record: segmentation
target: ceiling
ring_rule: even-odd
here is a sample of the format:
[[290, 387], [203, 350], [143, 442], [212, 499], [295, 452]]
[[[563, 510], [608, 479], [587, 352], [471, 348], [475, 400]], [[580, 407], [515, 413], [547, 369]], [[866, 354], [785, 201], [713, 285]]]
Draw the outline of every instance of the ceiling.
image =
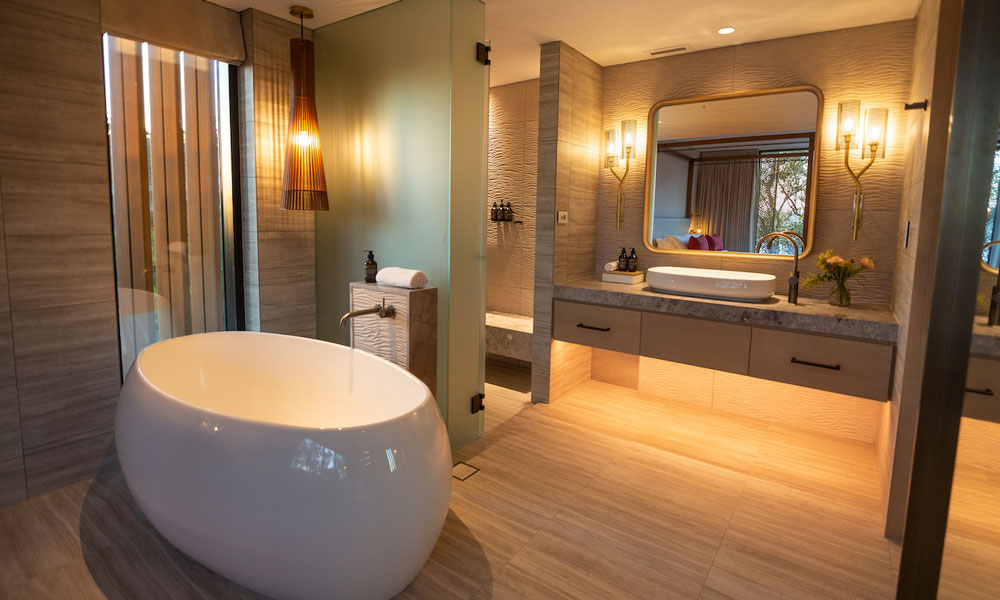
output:
[[[486, 36], [492, 45], [491, 86], [539, 77], [539, 44], [562, 40], [604, 66], [650, 59], [648, 51], [683, 44], [697, 51], [758, 41], [913, 18], [921, 0], [617, 0], [484, 0], [486, 7]], [[313, 29], [390, 4], [395, 0], [305, 0], [316, 16], [306, 24]], [[303, 0], [211, 0], [217, 4], [239, 11], [250, 7], [296, 22], [288, 13], [289, 5]], [[715, 32], [725, 26], [735, 27], [735, 33], [721, 36]]]
[[397, 0], [208, 0], [212, 3], [237, 11], [253, 8], [272, 15], [297, 23], [300, 21], [289, 14], [290, 7], [295, 4], [299, 4], [312, 8], [315, 17], [304, 22], [308, 28], [313, 29], [363, 13], [392, 3]]
[[[491, 86], [539, 77], [539, 44], [562, 40], [603, 66], [650, 59], [649, 50], [687, 44], [696, 51], [757, 41], [913, 18], [921, 0], [529, 0], [486, 0], [487, 36], [492, 45]], [[735, 27], [735, 33], [721, 36], [715, 32], [723, 26]]]

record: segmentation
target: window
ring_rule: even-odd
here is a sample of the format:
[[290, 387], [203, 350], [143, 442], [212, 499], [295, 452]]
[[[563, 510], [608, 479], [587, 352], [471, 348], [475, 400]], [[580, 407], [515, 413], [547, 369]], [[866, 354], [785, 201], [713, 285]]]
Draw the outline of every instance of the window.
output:
[[230, 94], [230, 67], [224, 63], [129, 40], [104, 35], [105, 76], [122, 367], [126, 373], [142, 348], [157, 341], [194, 333], [237, 328], [238, 293], [235, 244], [238, 216], [233, 195], [232, 164], [234, 153], [231, 119], [234, 115]]
[[[987, 220], [983, 244], [1000, 239], [1000, 211], [998, 211], [998, 188], [1000, 188], [1000, 145], [995, 149], [992, 177], [989, 194]], [[983, 251], [982, 260], [994, 268], [1000, 267], [1000, 244]]]
[[[808, 153], [801, 151], [788, 151], [786, 152], [762, 152], [758, 160], [757, 199], [755, 206], [755, 215], [752, 221], [755, 230], [753, 238], [755, 244], [768, 233], [782, 231], [792, 231], [804, 237], [804, 221], [805, 217], [808, 174]], [[791, 247], [785, 242], [775, 243], [770, 253], [791, 254]], [[761, 251], [768, 251], [766, 246]]]

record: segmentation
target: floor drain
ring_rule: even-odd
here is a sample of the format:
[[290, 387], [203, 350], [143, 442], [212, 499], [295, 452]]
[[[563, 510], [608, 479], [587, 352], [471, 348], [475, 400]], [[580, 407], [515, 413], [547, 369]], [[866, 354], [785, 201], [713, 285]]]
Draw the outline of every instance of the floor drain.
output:
[[464, 481], [479, 471], [478, 468], [461, 461], [453, 465], [452, 470], [452, 477], [461, 481]]

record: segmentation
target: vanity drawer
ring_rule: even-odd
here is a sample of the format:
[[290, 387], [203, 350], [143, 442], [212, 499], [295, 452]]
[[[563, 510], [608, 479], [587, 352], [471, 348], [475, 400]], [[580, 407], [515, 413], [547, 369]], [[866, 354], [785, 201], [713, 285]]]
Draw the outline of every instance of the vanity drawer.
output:
[[893, 346], [792, 332], [753, 328], [752, 333], [749, 369], [750, 376], [768, 379], [860, 397], [883, 401], [888, 400], [893, 361]]
[[643, 356], [746, 375], [748, 371], [751, 339], [751, 327], [743, 325], [653, 313], [643, 313], [640, 352]]
[[963, 416], [966, 417], [1000, 423], [1000, 360], [995, 360], [972, 357], [969, 361], [963, 405]]
[[567, 342], [633, 354], [639, 354], [640, 323], [641, 317], [639, 312], [630, 310], [555, 300], [553, 312], [553, 338]]

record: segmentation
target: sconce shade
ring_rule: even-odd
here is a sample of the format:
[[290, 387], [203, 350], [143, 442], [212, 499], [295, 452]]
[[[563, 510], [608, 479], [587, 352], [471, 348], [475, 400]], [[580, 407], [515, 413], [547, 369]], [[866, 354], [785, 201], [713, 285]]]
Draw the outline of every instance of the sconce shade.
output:
[[631, 154], [635, 156], [636, 144], [636, 120], [623, 120], [621, 123], [621, 157], [626, 158], [627, 151], [631, 149]]
[[605, 167], [616, 166], [619, 152], [618, 137], [618, 131], [614, 129], [607, 129], [605, 132], [605, 157], [606, 155]]
[[841, 150], [845, 148], [844, 143], [844, 136], [851, 135], [850, 147], [854, 149], [859, 147], [861, 135], [859, 135], [860, 119], [860, 100], [851, 100], [843, 102], [838, 105], [837, 129], [836, 142], [836, 150]]
[[292, 98], [286, 143], [281, 208], [287, 210], [329, 210], [325, 176], [321, 150], [315, 102], [314, 71], [314, 49], [312, 41], [301, 39], [290, 39], [292, 82]]
[[866, 111], [865, 128], [864, 133], [865, 141], [862, 147], [862, 158], [871, 158], [870, 144], [874, 143], [878, 144], [876, 154], [876, 158], [884, 158], [887, 134], [888, 114], [888, 109], [884, 108], [874, 108]]

